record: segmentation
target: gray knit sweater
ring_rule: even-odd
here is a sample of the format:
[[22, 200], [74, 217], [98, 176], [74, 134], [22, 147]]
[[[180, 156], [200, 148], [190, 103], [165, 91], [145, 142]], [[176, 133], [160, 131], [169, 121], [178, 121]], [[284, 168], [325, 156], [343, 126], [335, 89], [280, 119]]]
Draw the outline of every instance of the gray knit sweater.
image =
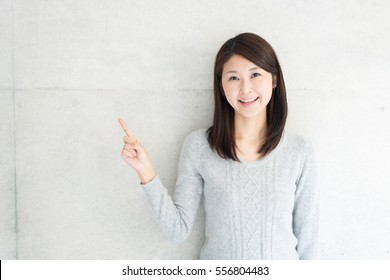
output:
[[258, 161], [236, 161], [223, 159], [209, 147], [205, 128], [192, 132], [184, 141], [178, 169], [178, 176], [173, 200], [158, 176], [143, 187], [155, 217], [167, 237], [176, 242], [182, 242], [189, 234], [196, 219], [202, 196], [206, 214], [205, 241], [199, 258], [203, 259], [317, 259], [319, 210], [316, 164], [312, 145], [299, 135], [285, 132], [279, 144], [269, 155]]

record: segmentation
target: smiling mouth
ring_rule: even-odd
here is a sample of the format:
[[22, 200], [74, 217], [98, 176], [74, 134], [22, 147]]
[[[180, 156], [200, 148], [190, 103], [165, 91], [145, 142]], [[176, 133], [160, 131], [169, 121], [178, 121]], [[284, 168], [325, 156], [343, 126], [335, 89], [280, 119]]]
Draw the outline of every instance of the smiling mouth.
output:
[[248, 104], [247, 105], [251, 104], [255, 102], [260, 98], [258, 97], [255, 98], [246, 100], [240, 100], [238, 101], [244, 104]]

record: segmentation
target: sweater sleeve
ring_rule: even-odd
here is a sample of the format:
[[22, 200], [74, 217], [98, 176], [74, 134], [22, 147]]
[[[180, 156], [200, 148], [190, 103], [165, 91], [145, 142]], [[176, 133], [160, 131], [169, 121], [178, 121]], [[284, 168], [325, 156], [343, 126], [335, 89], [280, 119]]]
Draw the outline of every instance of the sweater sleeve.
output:
[[173, 197], [171, 197], [158, 176], [148, 183], [142, 186], [147, 197], [153, 213], [163, 232], [169, 239], [176, 243], [181, 243], [187, 238], [195, 222], [203, 191], [203, 180], [198, 171], [199, 153], [199, 145], [196, 133], [191, 133], [185, 140], [182, 149], [178, 167], [178, 176]]
[[298, 242], [296, 249], [300, 259], [318, 259], [319, 215], [319, 193], [317, 167], [316, 159], [313, 147], [311, 143], [306, 144], [307, 151], [305, 159], [303, 163], [302, 173], [297, 182], [297, 186], [295, 194], [295, 201], [293, 213], [293, 230]]

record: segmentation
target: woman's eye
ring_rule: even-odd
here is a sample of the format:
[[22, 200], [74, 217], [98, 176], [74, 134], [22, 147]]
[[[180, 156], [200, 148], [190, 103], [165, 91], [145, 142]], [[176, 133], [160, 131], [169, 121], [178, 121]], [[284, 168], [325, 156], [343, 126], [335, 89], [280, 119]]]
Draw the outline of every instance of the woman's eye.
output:
[[253, 72], [252, 77], [255, 77], [260, 76], [260, 73], [254, 73]]
[[228, 80], [238, 80], [238, 77], [232, 76], [228, 78], [230, 79]]

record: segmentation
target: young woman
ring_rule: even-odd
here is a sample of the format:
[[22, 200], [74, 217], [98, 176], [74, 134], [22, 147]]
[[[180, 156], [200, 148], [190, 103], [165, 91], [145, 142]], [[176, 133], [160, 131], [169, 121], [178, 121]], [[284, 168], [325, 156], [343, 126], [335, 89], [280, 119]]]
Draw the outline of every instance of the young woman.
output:
[[287, 114], [286, 91], [281, 68], [273, 48], [263, 38], [251, 33], [243, 33], [227, 41], [221, 48], [216, 56], [214, 72], [214, 94], [215, 106], [213, 126], [193, 132], [185, 139], [180, 159], [177, 181], [173, 200], [169, 195], [152, 166], [146, 152], [121, 119], [119, 121], [126, 133], [122, 153], [122, 157], [138, 174], [147, 197], [158, 222], [167, 236], [178, 243], [185, 240], [193, 226], [202, 196], [203, 196], [206, 216], [205, 241], [200, 255], [202, 259], [317, 259], [318, 235], [318, 188], [316, 182], [316, 165], [312, 145], [302, 137], [284, 130]]

